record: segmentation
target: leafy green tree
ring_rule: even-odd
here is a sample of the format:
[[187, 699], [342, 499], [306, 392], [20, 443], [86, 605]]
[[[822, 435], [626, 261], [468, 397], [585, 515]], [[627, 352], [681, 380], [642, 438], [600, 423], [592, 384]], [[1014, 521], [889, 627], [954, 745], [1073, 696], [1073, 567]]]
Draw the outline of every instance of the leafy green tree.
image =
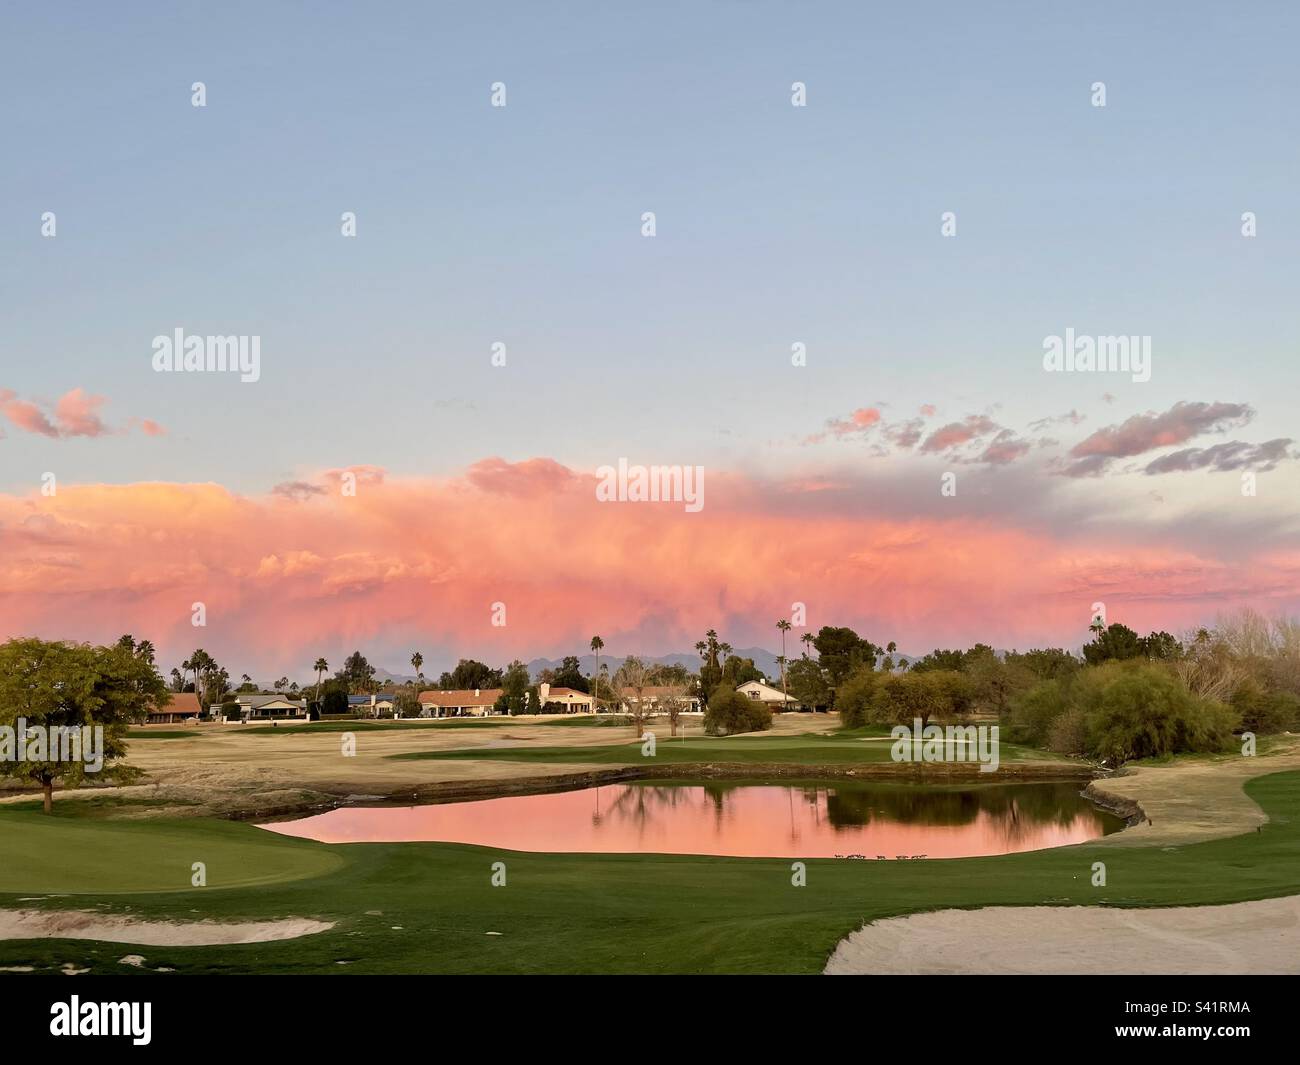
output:
[[560, 666], [556, 669], [550, 682], [553, 686], [569, 688], [584, 693], [589, 693], [590, 688], [588, 679], [582, 674], [580, 667], [580, 659], [576, 656], [565, 656], [562, 660]]
[[1068, 676], [1081, 668], [1081, 661], [1069, 652], [1059, 648], [1033, 649], [1026, 652], [1009, 652], [1004, 660], [1008, 666], [1025, 668], [1039, 680], [1047, 680]]
[[333, 679], [325, 683], [320, 702], [322, 716], [345, 716], [351, 711], [348, 699], [348, 692], [345, 682]]
[[1142, 657], [1144, 653], [1143, 644], [1135, 631], [1119, 623], [1113, 623], [1097, 633], [1095, 639], [1082, 647], [1087, 664], [1096, 665], [1106, 661], [1119, 661]]
[[749, 698], [732, 689], [720, 687], [711, 694], [704, 715], [704, 731], [709, 735], [729, 735], [770, 729], [772, 721], [772, 712], [758, 700]]
[[442, 674], [439, 683], [440, 690], [479, 690], [501, 687], [503, 682], [503, 674], [501, 670], [495, 670], [483, 663], [472, 659], [461, 659], [453, 670]]
[[804, 656], [791, 663], [788, 673], [788, 681], [789, 691], [794, 700], [809, 710], [830, 706], [831, 691], [823, 670], [817, 661]]
[[345, 684], [350, 694], [367, 694], [375, 688], [375, 669], [358, 649], [347, 657], [342, 668], [335, 675], [335, 679]]
[[721, 678], [722, 685], [733, 689], [744, 683], [763, 680], [763, 675], [756, 667], [753, 659], [733, 656], [726, 659], [722, 669]]
[[1159, 631], [1151, 633], [1140, 641], [1142, 654], [1149, 659], [1172, 661], [1181, 657], [1182, 649], [1180, 642], [1168, 632]]
[[497, 711], [512, 714], [519, 714], [524, 712], [529, 701], [524, 697], [529, 693], [530, 677], [527, 667], [522, 661], [514, 660], [508, 666], [503, 674], [501, 686], [503, 690], [494, 707]]
[[831, 688], [835, 689], [860, 666], [869, 665], [874, 668], [881, 649], [849, 628], [826, 626], [820, 629], [813, 642], [819, 656], [819, 661], [826, 671]]
[[[14, 638], [0, 646], [0, 725], [15, 729], [20, 718], [28, 728], [59, 729], [102, 728], [102, 744], [97, 751], [88, 751], [79, 732], [80, 759], [54, 757], [78, 752], [52, 749], [52, 732], [43, 731], [47, 741], [43, 752], [28, 745], [21, 761], [17, 749], [0, 759], [0, 774], [35, 784], [42, 789], [44, 811], [50, 814], [55, 781], [72, 788], [82, 784], [89, 770], [96, 780], [128, 781], [137, 774], [123, 763], [128, 725], [145, 721], [149, 710], [163, 707], [171, 698], [152, 660], [141, 655], [133, 643], [103, 647], [33, 638]], [[97, 768], [86, 760], [94, 754], [102, 764]]]
[[840, 684], [833, 694], [835, 710], [840, 714], [842, 726], [846, 728], [857, 728], [871, 722], [871, 707], [877, 681], [886, 674], [876, 672], [870, 666], [862, 665]]

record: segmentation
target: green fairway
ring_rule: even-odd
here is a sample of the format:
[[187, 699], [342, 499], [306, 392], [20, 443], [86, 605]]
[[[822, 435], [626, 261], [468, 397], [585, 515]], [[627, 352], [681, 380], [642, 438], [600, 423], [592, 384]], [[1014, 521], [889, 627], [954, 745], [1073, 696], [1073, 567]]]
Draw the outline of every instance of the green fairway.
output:
[[190, 888], [193, 862], [205, 863], [209, 886], [249, 887], [326, 874], [346, 864], [339, 854], [321, 846], [304, 848], [249, 825], [199, 819], [174, 821], [108, 821], [94, 818], [93, 800], [69, 800], [56, 805], [60, 816], [46, 816], [36, 808], [0, 812], [0, 893], [164, 892]]
[[[808, 860], [806, 887], [792, 887], [790, 860], [641, 855], [548, 855], [439, 844], [325, 846], [272, 836], [248, 825], [206, 821], [83, 824], [29, 813], [0, 812], [0, 871], [5, 891], [26, 894], [58, 887], [94, 895], [39, 903], [48, 908], [101, 902], [143, 917], [251, 919], [294, 915], [339, 921], [331, 932], [280, 943], [199, 948], [141, 947], [149, 965], [189, 972], [529, 973], [534, 972], [818, 972], [839, 939], [869, 919], [936, 908], [1034, 904], [1187, 905], [1240, 901], [1300, 893], [1300, 772], [1285, 772], [1251, 780], [1245, 790], [1271, 817], [1259, 832], [1180, 847], [1109, 847], [1102, 841], [1066, 848], [979, 859], [892, 861]], [[122, 947], [68, 941], [0, 942], [0, 965], [73, 963], [111, 972]], [[157, 890], [179, 876], [187, 884], [189, 864], [208, 861], [210, 888], [112, 897], [113, 891]], [[1108, 887], [1090, 887], [1091, 865], [1105, 861]], [[492, 862], [506, 862], [507, 886], [491, 887]], [[233, 869], [257, 890], [226, 890]]]
[[[886, 729], [770, 737], [658, 738], [653, 759], [643, 756], [641, 741], [583, 746], [472, 748], [448, 751], [413, 752], [387, 756], [396, 760], [483, 760], [556, 764], [643, 765], [647, 763], [670, 765], [709, 763], [807, 765], [826, 765], [890, 763], [892, 742]], [[998, 750], [1002, 762], [1031, 761], [1066, 761], [1029, 748], [1001, 743]]]

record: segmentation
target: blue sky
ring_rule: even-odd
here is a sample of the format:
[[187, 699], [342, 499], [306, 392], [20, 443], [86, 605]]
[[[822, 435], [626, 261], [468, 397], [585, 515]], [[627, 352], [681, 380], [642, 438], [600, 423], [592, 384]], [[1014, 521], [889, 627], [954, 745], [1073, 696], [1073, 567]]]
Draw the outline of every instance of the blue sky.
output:
[[[999, 404], [1009, 425], [1075, 408], [1100, 416], [1099, 393], [1115, 391], [1118, 416], [1194, 398], [1252, 402], [1260, 436], [1284, 432], [1295, 392], [1299, 72], [1293, 54], [1300, 15], [1292, 6], [1124, 5], [919, 5], [673, 4], [653, 11], [624, 5], [271, 4], [9, 5], [0, 61], [0, 126], [9, 149], [0, 182], [5, 388], [48, 399], [76, 386], [108, 397], [107, 418], [155, 417], [169, 437], [65, 442], [29, 437], [0, 444], [0, 484], [16, 489], [55, 461], [80, 480], [210, 480], [256, 492], [299, 470], [367, 462], [410, 473], [452, 472], [490, 453], [515, 459], [544, 454], [583, 468], [626, 454], [651, 460], [761, 465], [801, 460], [789, 444], [857, 406], [934, 404], [953, 417]], [[1040, 339], [1065, 328], [1153, 335], [1156, 367], [1149, 385], [1044, 377]], [[260, 333], [264, 376], [257, 386], [149, 371], [150, 338], [179, 325], [195, 333]], [[1258, 212], [1260, 237], [1239, 236], [1240, 211]], [[338, 236], [343, 210], [358, 212], [358, 239]], [[58, 238], [39, 237], [43, 210], [58, 213]], [[942, 211], [958, 213], [957, 238], [938, 236]], [[808, 83], [808, 108], [789, 106], [793, 80]], [[790, 368], [789, 345], [807, 343], [809, 367]], [[488, 365], [492, 341], [508, 343], [508, 367]], [[507, 84], [508, 107], [489, 107], [491, 82]], [[657, 212], [658, 236], [639, 236], [643, 210]], [[1090, 107], [1089, 85], [1106, 82], [1108, 107]], [[194, 80], [207, 83], [208, 107], [189, 106]]]

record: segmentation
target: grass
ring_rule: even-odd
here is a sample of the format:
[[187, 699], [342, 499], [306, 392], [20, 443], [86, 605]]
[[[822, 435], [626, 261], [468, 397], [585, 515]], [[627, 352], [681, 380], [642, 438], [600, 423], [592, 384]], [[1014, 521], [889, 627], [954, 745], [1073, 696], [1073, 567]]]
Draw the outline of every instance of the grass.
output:
[[[332, 847], [274, 836], [250, 825], [215, 821], [88, 823], [8, 810], [0, 812], [0, 893], [0, 905], [15, 905], [13, 893], [90, 892], [75, 905], [104, 904], [140, 916], [233, 919], [315, 915], [340, 922], [328, 933], [277, 943], [199, 948], [144, 947], [148, 967], [167, 966], [188, 973], [539, 973], [818, 972], [839, 939], [869, 919], [946, 907], [1054, 904], [1137, 906], [1216, 904], [1287, 895], [1300, 890], [1300, 772], [1284, 772], [1250, 780], [1245, 792], [1271, 816], [1261, 831], [1179, 847], [1107, 847], [1104, 842], [991, 858], [902, 862], [807, 860], [807, 887], [793, 888], [789, 860], [645, 855], [546, 855], [446, 844], [361, 844]], [[114, 964], [124, 947], [71, 941], [0, 942], [0, 965], [90, 964], [94, 971], [134, 972]], [[188, 888], [192, 861], [206, 861], [210, 887]], [[1108, 887], [1090, 887], [1091, 863], [1106, 862]], [[507, 886], [490, 887], [491, 863], [507, 863]], [[67, 908], [71, 900], [57, 898], [36, 905]]]
[[[656, 764], [674, 765], [708, 763], [811, 765], [892, 763], [888, 730], [860, 729], [846, 732], [765, 737], [677, 738], [659, 737], [654, 758]], [[395, 760], [499, 761], [551, 764], [612, 765], [644, 764], [640, 740], [623, 743], [580, 746], [477, 748], [403, 753], [387, 756]], [[1029, 748], [1002, 743], [998, 750], [1002, 762], [1046, 760], [1064, 761]]]

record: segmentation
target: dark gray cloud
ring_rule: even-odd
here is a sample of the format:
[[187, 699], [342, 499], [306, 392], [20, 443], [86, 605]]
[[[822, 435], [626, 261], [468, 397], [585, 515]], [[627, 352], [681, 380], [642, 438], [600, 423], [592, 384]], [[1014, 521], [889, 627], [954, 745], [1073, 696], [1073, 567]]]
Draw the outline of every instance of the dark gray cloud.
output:
[[1191, 448], [1178, 451], [1154, 460], [1146, 466], [1144, 472], [1148, 475], [1207, 469], [1219, 472], [1241, 470], [1267, 471], [1273, 469], [1278, 462], [1299, 457], [1291, 448], [1291, 438], [1279, 438], [1257, 445], [1242, 441], [1231, 441], [1205, 448]]

